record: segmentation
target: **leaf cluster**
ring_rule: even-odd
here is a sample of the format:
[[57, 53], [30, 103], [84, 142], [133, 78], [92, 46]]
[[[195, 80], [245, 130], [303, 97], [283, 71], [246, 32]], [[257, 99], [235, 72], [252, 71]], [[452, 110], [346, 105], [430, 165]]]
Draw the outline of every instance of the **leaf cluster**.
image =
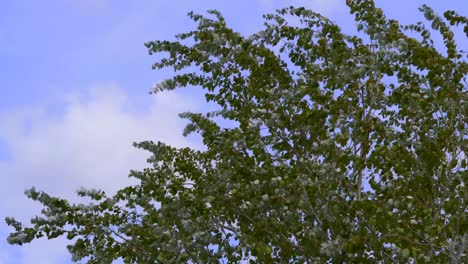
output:
[[[207, 102], [215, 103], [219, 109], [206, 113], [182, 113], [181, 117], [190, 120], [183, 134], [199, 133], [207, 149], [203, 151], [186, 148], [177, 148], [149, 141], [134, 144], [152, 154], [148, 161], [152, 167], [129, 174], [139, 180], [139, 184], [127, 187], [110, 196], [100, 191], [82, 189], [79, 194], [96, 200], [91, 204], [74, 204], [32, 189], [27, 192], [28, 197], [44, 204], [43, 217], [35, 217], [27, 228], [12, 218], [6, 220], [15, 230], [7, 240], [12, 244], [24, 244], [43, 236], [50, 238], [64, 235], [75, 242], [68, 247], [75, 261], [85, 259], [90, 263], [109, 263], [120, 257], [127, 263], [215, 263], [219, 262], [302, 263], [464, 263], [468, 262], [467, 180], [467, 131], [468, 95], [466, 79], [468, 70], [466, 51], [458, 50], [452, 26], [462, 25], [468, 38], [468, 18], [447, 10], [442, 18], [426, 5], [420, 8], [428, 22], [405, 26], [389, 18], [371, 1], [346, 1], [361, 33], [353, 36], [343, 33], [340, 27], [321, 15], [304, 8], [286, 8], [265, 16], [265, 29], [246, 37], [230, 28], [220, 13], [213, 10], [206, 16], [190, 13], [189, 17], [199, 25], [194, 31], [177, 35], [176, 41], [152, 41], [145, 44], [150, 54], [164, 53], [168, 55], [153, 65], [154, 69], [173, 68], [178, 74], [154, 87], [153, 92], [196, 86], [203, 89]], [[444, 44], [442, 50], [433, 43], [432, 33], [441, 34]], [[298, 25], [288, 24], [297, 19]]]

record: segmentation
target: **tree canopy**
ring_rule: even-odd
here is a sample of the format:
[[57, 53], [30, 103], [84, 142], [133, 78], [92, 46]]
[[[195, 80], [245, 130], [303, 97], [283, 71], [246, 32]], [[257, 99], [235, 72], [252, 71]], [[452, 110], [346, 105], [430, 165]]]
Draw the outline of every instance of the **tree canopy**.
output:
[[[468, 263], [467, 166], [468, 135], [466, 130], [468, 107], [467, 52], [457, 48], [456, 37], [468, 39], [468, 18], [450, 10], [440, 15], [424, 4], [420, 9], [427, 21], [409, 25], [390, 19], [371, 1], [346, 1], [351, 13], [356, 19], [358, 35], [346, 35], [336, 23], [306, 8], [286, 8], [265, 16], [265, 28], [256, 34], [244, 36], [230, 28], [221, 14], [213, 9], [206, 15], [188, 14], [198, 27], [193, 31], [176, 35], [176, 41], [152, 41], [145, 44], [150, 54], [166, 55], [153, 65], [153, 69], [172, 68], [178, 73], [154, 87], [153, 92], [189, 87], [202, 87], [207, 102], [215, 103], [218, 108], [211, 112], [179, 114], [189, 122], [183, 134], [200, 134], [207, 149], [176, 148], [160, 142], [144, 141], [133, 145], [151, 152], [149, 167], [141, 171], [131, 171], [130, 176], [138, 179], [138, 184], [127, 187], [110, 196], [99, 190], [81, 189], [78, 194], [95, 200], [89, 204], [75, 204], [32, 188], [25, 194], [43, 205], [42, 215], [35, 217], [27, 227], [13, 218], [5, 219], [15, 230], [8, 237], [9, 243], [22, 245], [44, 236], [50, 239], [64, 235], [71, 240], [68, 248], [74, 261], [84, 260], [90, 263], [109, 263], [119, 258], [130, 263], [342, 263]], [[443, 45], [436, 44], [433, 34], [440, 35]], [[464, 34], [454, 27], [462, 26]]]

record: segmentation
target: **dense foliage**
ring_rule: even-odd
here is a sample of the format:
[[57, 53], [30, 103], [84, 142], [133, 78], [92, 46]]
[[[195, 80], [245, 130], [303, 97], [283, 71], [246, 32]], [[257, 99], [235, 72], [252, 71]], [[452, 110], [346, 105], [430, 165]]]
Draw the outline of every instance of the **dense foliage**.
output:
[[[199, 25], [195, 31], [177, 35], [177, 41], [157, 41], [146, 43], [149, 53], [167, 55], [154, 65], [153, 69], [172, 68], [180, 73], [154, 87], [154, 92], [188, 86], [203, 88], [207, 101], [215, 103], [219, 109], [208, 113], [182, 113], [181, 117], [190, 120], [184, 134], [197, 133], [202, 136], [206, 151], [172, 147], [160, 142], [142, 142], [134, 145], [151, 152], [150, 168], [131, 172], [130, 176], [139, 179], [139, 184], [125, 188], [110, 197], [101, 191], [82, 189], [79, 194], [96, 200], [91, 204], [74, 204], [33, 189], [26, 191], [29, 197], [43, 204], [43, 215], [32, 219], [32, 226], [26, 227], [12, 218], [6, 220], [15, 230], [7, 240], [12, 244], [24, 244], [43, 236], [50, 238], [65, 236], [73, 241], [69, 248], [75, 261], [84, 259], [90, 263], [109, 263], [121, 257], [126, 263], [236, 263], [244, 261], [255, 263], [415, 263], [468, 263], [467, 159], [468, 67], [466, 51], [458, 51], [453, 26], [461, 25], [464, 30], [460, 37], [468, 37], [468, 19], [452, 11], [445, 12], [442, 18], [426, 5], [420, 8], [428, 22], [405, 26], [388, 18], [370, 1], [348, 1], [348, 5], [357, 22], [358, 36], [345, 35], [339, 26], [322, 16], [304, 8], [286, 8], [265, 16], [265, 29], [247, 37], [232, 30], [218, 11], [210, 11], [208, 16], [188, 14]], [[432, 37], [435, 32], [444, 43], [436, 45]]]

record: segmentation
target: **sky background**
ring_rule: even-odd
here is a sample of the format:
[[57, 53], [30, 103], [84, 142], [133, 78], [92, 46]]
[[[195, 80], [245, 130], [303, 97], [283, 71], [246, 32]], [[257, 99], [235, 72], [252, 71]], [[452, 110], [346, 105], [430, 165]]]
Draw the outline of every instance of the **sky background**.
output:
[[[262, 14], [290, 5], [303, 6], [322, 13], [349, 31], [353, 30], [354, 22], [342, 0], [295, 0], [291, 1], [269, 0], [86, 0], [0, 0], [0, 264], [32, 263], [41, 264], [70, 263], [70, 257], [65, 248], [66, 240], [41, 240], [22, 247], [6, 245], [5, 238], [11, 230], [4, 223], [5, 216], [14, 216], [25, 221], [40, 211], [40, 207], [26, 198], [23, 193], [25, 189], [34, 186], [49, 193], [76, 200], [75, 191], [81, 186], [101, 189], [111, 192], [132, 182], [127, 177], [129, 169], [142, 169], [149, 154], [131, 147], [132, 142], [145, 140], [162, 141], [177, 146], [202, 147], [195, 138], [184, 138], [181, 133], [185, 123], [176, 116], [179, 112], [204, 110], [206, 106], [199, 91], [183, 90], [155, 95], [147, 94], [154, 84], [172, 75], [170, 70], [154, 71], [150, 68], [157, 58], [149, 56], [143, 43], [152, 40], [172, 40], [175, 34], [188, 31], [196, 25], [185, 15], [190, 11], [201, 13], [209, 9], [216, 9], [222, 12], [230, 26], [246, 35], [262, 29]], [[440, 13], [448, 9], [453, 9], [464, 15], [468, 15], [468, 2], [460, 0], [440, 1], [397, 0], [387, 1], [375, 1], [391, 17], [406, 23], [412, 23], [423, 19], [417, 8], [425, 3]], [[463, 48], [468, 46], [465, 38]]]

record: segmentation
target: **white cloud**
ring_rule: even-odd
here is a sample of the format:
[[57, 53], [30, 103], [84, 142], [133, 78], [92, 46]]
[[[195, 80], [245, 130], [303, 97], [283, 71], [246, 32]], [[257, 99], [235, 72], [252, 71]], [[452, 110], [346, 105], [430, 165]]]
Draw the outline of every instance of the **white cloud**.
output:
[[345, 1], [341, 0], [301, 0], [297, 1], [299, 6], [300, 5], [313, 9], [317, 12], [323, 13], [326, 14], [331, 14], [335, 12], [343, 10], [343, 9], [345, 5]]
[[[130, 169], [140, 169], [145, 167], [149, 153], [131, 147], [133, 141], [160, 140], [172, 145], [179, 146], [196, 145], [181, 135], [185, 122], [179, 119], [177, 113], [189, 110], [196, 110], [187, 98], [175, 93], [162, 93], [154, 96], [149, 102], [136, 102], [118, 87], [107, 85], [91, 89], [87, 100], [74, 94], [62, 98], [66, 109], [60, 114], [47, 112], [47, 106], [43, 105], [6, 113], [0, 113], [0, 136], [8, 143], [11, 157], [8, 161], [0, 162], [0, 192], [4, 198], [0, 200], [0, 217], [2, 222], [6, 215], [18, 216], [19, 219], [26, 220], [38, 212], [38, 205], [28, 200], [22, 192], [33, 185], [54, 195], [70, 198], [76, 197], [75, 192], [80, 186], [103, 189], [112, 192], [132, 182], [127, 176]], [[22, 261], [17, 263], [63, 263], [63, 257], [67, 257], [64, 240], [51, 241], [41, 240], [22, 248]], [[12, 231], [0, 223], [0, 233]]]

